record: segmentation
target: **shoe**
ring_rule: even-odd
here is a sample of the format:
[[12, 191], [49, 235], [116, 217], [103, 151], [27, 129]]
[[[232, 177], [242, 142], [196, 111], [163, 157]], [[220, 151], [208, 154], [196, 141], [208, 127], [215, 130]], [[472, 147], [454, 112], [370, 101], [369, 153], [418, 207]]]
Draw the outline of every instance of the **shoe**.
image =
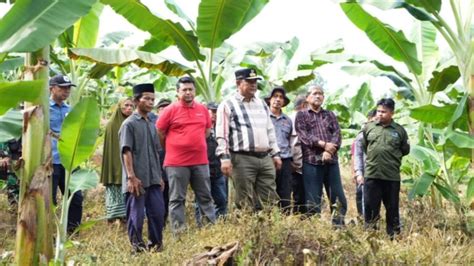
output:
[[149, 243], [147, 246], [147, 250], [150, 252], [154, 253], [158, 253], [163, 251], [163, 244], [153, 244]]

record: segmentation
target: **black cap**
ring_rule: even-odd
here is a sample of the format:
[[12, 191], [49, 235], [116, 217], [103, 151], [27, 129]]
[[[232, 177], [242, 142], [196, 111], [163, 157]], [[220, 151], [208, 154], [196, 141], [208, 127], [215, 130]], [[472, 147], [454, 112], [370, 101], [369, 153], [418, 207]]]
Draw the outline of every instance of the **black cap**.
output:
[[210, 110], [217, 110], [218, 108], [218, 104], [214, 102], [211, 102], [207, 103], [207, 108]]
[[165, 98], [161, 98], [158, 102], [157, 104], [157, 108], [164, 107], [165, 107], [171, 104], [171, 100]]
[[155, 93], [154, 86], [153, 84], [149, 83], [144, 83], [142, 84], [138, 84], [133, 87], [133, 93], [134, 95], [142, 93], [147, 92]]
[[49, 83], [50, 86], [58, 86], [62, 87], [75, 86], [67, 76], [63, 75], [57, 75], [55, 76], [50, 78]]
[[270, 100], [272, 96], [273, 96], [275, 92], [281, 92], [283, 95], [284, 99], [284, 103], [282, 107], [284, 107], [289, 104], [290, 100], [286, 95], [286, 90], [282, 87], [277, 87], [273, 88], [269, 96], [265, 97], [264, 99], [267, 104], [270, 105]]
[[252, 68], [244, 68], [246, 69], [242, 69], [235, 71], [235, 76], [236, 80], [243, 79], [256, 79], [261, 80], [262, 78], [258, 76], [257, 75], [256, 70]]

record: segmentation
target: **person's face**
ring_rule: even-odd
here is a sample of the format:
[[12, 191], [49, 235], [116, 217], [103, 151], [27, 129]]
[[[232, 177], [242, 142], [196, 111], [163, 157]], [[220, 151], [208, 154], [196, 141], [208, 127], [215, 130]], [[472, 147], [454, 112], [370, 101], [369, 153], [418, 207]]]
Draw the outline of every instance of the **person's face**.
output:
[[121, 111], [123, 115], [127, 117], [131, 115], [133, 111], [134, 106], [132, 101], [130, 100], [125, 100], [121, 105]]
[[376, 117], [376, 121], [380, 122], [382, 124], [386, 125], [392, 122], [393, 111], [383, 106], [378, 106], [377, 109]]
[[193, 100], [195, 96], [195, 88], [193, 83], [180, 83], [180, 86], [177, 93], [178, 94], [178, 98], [180, 101], [184, 101], [186, 103], [191, 103]]
[[52, 97], [54, 101], [59, 102], [63, 102], [69, 97], [71, 89], [71, 86], [58, 86], [56, 85], [52, 87], [51, 92]]
[[254, 97], [257, 90], [257, 80], [255, 79], [243, 79], [237, 81], [237, 85], [241, 95], [246, 98], [250, 98]]
[[138, 102], [136, 102], [137, 106], [137, 107], [140, 112], [147, 113], [152, 111], [155, 99], [155, 94], [151, 92], [144, 92]]
[[161, 106], [157, 108], [157, 114], [160, 114], [167, 105], [165, 106]]
[[316, 109], [320, 107], [323, 104], [324, 100], [324, 93], [321, 88], [315, 87], [311, 89], [311, 91], [306, 100], [309, 105]]
[[281, 91], [276, 91], [272, 96], [270, 99], [270, 104], [271, 108], [277, 109], [281, 109], [285, 101], [283, 93], [279, 92]]
[[211, 118], [211, 122], [214, 124], [216, 121], [216, 114], [217, 110], [209, 109], [208, 110], [209, 114]]

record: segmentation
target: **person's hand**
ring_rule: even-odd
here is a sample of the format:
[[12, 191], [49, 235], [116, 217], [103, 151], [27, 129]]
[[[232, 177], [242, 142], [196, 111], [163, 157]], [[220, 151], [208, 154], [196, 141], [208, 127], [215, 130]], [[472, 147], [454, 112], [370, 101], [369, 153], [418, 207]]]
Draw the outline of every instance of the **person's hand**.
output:
[[280, 170], [282, 166], [282, 162], [280, 157], [275, 156], [275, 157], [272, 158], [275, 166], [276, 170]]
[[359, 185], [365, 184], [364, 183], [364, 177], [360, 175], [359, 174], [356, 178], [356, 184]]
[[221, 162], [221, 170], [224, 176], [228, 177], [231, 176], [232, 172], [232, 164], [230, 160], [224, 160], [222, 161]]
[[296, 172], [298, 169], [302, 168], [302, 164], [298, 162], [299, 163], [296, 163], [292, 161], [291, 163], [292, 171], [292, 172]]
[[337, 151], [337, 145], [333, 143], [329, 142], [326, 142], [324, 146], [325, 151], [329, 152], [331, 154], [335, 154]]
[[127, 187], [127, 191], [132, 194], [138, 197], [139, 196], [140, 196], [142, 188], [142, 183], [140, 179], [139, 179], [135, 176], [130, 176], [129, 178], [128, 176]]
[[166, 184], [165, 183], [163, 179], [161, 177], [160, 184], [160, 190], [163, 192], [165, 189]]
[[326, 151], [324, 151], [322, 155], [322, 161], [325, 162], [329, 161], [333, 158], [332, 157], [331, 153], [330, 153]]
[[11, 163], [11, 159], [8, 157], [3, 157], [5, 158], [0, 158], [0, 169], [3, 169], [3, 171], [8, 171], [9, 167]]

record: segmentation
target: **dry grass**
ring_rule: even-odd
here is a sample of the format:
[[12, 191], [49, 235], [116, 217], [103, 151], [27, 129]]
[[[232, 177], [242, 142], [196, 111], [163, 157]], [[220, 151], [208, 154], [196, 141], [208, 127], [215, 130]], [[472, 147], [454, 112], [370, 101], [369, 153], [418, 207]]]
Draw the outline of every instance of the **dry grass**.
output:
[[[302, 265], [304, 261], [303, 249], [308, 249], [307, 262], [330, 264], [372, 264], [376, 263], [417, 264], [459, 264], [472, 265], [474, 261], [474, 240], [460, 230], [459, 223], [453, 211], [437, 212], [427, 207], [423, 201], [409, 202], [403, 199], [402, 215], [404, 226], [402, 235], [395, 241], [390, 241], [383, 230], [376, 232], [366, 232], [358, 225], [352, 224], [341, 230], [334, 230], [329, 222], [329, 215], [327, 209], [321, 218], [302, 219], [298, 216], [283, 216], [276, 210], [252, 215], [233, 212], [226, 221], [220, 221], [215, 225], [199, 229], [195, 226], [191, 207], [188, 207], [188, 220], [189, 230], [176, 239], [172, 237], [169, 230], [165, 230], [165, 250], [160, 253], [145, 253], [132, 256], [125, 230], [115, 225], [109, 225], [104, 221], [100, 221], [93, 227], [82, 232], [73, 240], [73, 245], [68, 251], [68, 260], [83, 264], [97, 264], [104, 265], [131, 264], [176, 265], [181, 264], [196, 254], [205, 251], [205, 247], [222, 245], [236, 240], [240, 242], [241, 248], [235, 260], [240, 264], [260, 265], [265, 264]], [[0, 242], [0, 255], [14, 249], [14, 232], [13, 221], [6, 212], [6, 200], [4, 195], [0, 195], [0, 208], [2, 214], [0, 218], [0, 237], [5, 236]], [[103, 196], [103, 188], [87, 192], [84, 219], [91, 220], [101, 218], [105, 212]], [[346, 179], [346, 191], [349, 202], [348, 221], [355, 217], [356, 211], [352, 183]], [[0, 264], [13, 262], [10, 255], [0, 259]]]

